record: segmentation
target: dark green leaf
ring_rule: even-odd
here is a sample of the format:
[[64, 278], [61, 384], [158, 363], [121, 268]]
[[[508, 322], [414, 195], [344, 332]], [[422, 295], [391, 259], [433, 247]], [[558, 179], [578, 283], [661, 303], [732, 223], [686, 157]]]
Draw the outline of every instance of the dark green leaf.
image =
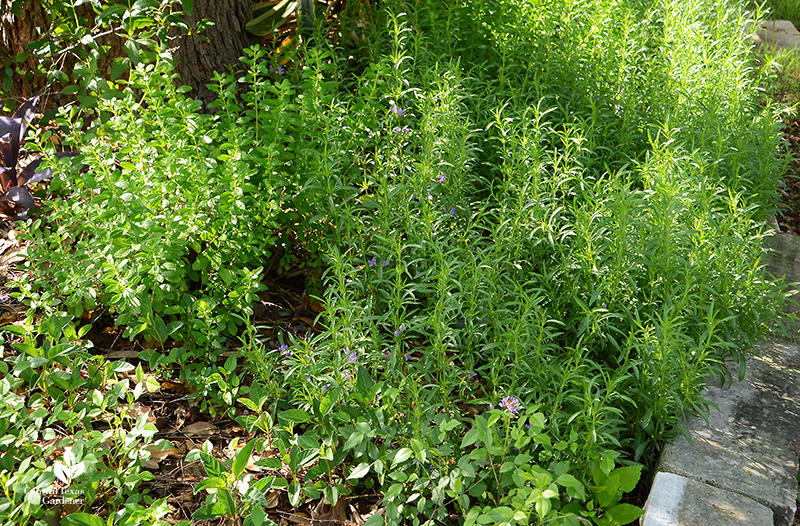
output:
[[200, 456], [204, 466], [210, 477], [219, 476], [223, 474], [228, 472], [228, 471], [224, 464], [217, 459], [210, 455], [206, 453], [201, 451]]
[[84, 513], [72, 513], [60, 521], [63, 526], [106, 526], [105, 520], [96, 515]]

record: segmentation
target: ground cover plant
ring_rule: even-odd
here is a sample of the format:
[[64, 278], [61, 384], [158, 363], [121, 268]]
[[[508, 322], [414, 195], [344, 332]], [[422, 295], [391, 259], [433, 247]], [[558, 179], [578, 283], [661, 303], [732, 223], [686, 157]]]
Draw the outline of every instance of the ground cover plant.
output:
[[[195, 475], [176, 470], [199, 498], [188, 513], [193, 519], [259, 525], [305, 518], [374, 524], [629, 524], [642, 513], [622, 496], [632, 491], [664, 442], [677, 434], [682, 413], [706, 411], [701, 392], [706, 377], [726, 375], [725, 359], [744, 367], [751, 343], [766, 331], [779, 307], [780, 285], [766, 281], [761, 267], [762, 243], [775, 210], [778, 132], [772, 109], [759, 107], [745, 12], [732, 2], [603, 0], [460, 2], [387, 2], [378, 8], [361, 44], [336, 45], [319, 19], [313, 46], [301, 46], [291, 62], [274, 62], [267, 50], [252, 48], [243, 59], [245, 74], [218, 74], [216, 113], [205, 114], [175, 86], [166, 44], [154, 41], [153, 61], [136, 64], [128, 79], [107, 82], [115, 96], [98, 95], [94, 121], [74, 108], [58, 121], [84, 166], [58, 171], [38, 218], [26, 226], [30, 270], [17, 283], [17, 295], [31, 306], [26, 322], [7, 328], [2, 380], [4, 489], [0, 513], [16, 524], [64, 514], [64, 524], [150, 524], [181, 517], [175, 496], [158, 493], [165, 476], [154, 461], [178, 455]], [[317, 317], [302, 331], [259, 325], [254, 307], [268, 290], [267, 268], [279, 273], [302, 266]], [[175, 419], [173, 432], [151, 414], [154, 396], [177, 385], [199, 412], [230, 431], [211, 438]], [[100, 314], [112, 317], [121, 337], [135, 340], [140, 350], [127, 360], [108, 358], [85, 338]], [[54, 489], [82, 496], [77, 503], [51, 505]]]

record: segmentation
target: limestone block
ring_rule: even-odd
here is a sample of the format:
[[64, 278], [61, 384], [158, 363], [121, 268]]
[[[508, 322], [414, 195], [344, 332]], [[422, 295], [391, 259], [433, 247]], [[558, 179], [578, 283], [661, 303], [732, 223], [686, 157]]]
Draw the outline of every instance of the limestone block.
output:
[[760, 30], [756, 34], [754, 39], [758, 45], [764, 43], [768, 45], [783, 49], [796, 49], [800, 48], [800, 33], [790, 21], [783, 20], [773, 21], [770, 20], [762, 22]]
[[660, 472], [657, 473], [640, 521], [640, 526], [773, 526], [773, 515], [770, 509], [753, 500], [673, 473]]

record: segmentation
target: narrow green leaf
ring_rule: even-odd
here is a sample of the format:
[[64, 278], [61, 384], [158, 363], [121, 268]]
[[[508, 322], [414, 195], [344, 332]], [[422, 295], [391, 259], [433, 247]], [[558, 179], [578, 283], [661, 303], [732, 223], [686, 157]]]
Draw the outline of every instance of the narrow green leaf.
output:
[[244, 471], [248, 463], [253, 450], [257, 442], [257, 439], [253, 439], [237, 453], [234, 459], [231, 470], [234, 476], [238, 479]]

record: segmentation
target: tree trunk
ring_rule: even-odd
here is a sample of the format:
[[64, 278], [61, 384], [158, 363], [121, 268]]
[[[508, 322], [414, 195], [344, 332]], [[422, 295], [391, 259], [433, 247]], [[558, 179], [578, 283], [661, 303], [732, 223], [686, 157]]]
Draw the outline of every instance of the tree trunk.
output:
[[39, 39], [39, 28], [49, 27], [46, 10], [39, 0], [32, 0], [23, 2], [19, 5], [20, 11], [20, 16], [12, 15], [12, 6], [13, 0], [0, 0], [0, 76], [2, 80], [0, 84], [0, 92], [4, 92], [18, 103], [31, 96], [44, 91], [46, 80], [42, 76], [33, 74], [37, 66], [36, 58], [32, 55], [17, 64], [15, 57], [26, 51], [29, 43]]
[[178, 35], [174, 29], [173, 33], [179, 37], [174, 40], [173, 58], [177, 61], [176, 69], [180, 77], [179, 83], [192, 87], [190, 95], [204, 103], [204, 108], [208, 111], [208, 105], [216, 99], [216, 95], [205, 86], [211, 82], [215, 71], [225, 73], [230, 68], [238, 69], [244, 48], [259, 43], [258, 38], [246, 32], [244, 25], [252, 19], [252, 8], [253, 4], [251, 0], [195, 0], [193, 13], [185, 18], [190, 28], [195, 28], [200, 20], [207, 19], [215, 25], [198, 34], [193, 30], [191, 35]]
[[[193, 32], [189, 36], [177, 28], [171, 28], [173, 57], [176, 61], [176, 71], [180, 76], [178, 83], [192, 87], [190, 95], [202, 101], [206, 110], [217, 96], [205, 86], [212, 82], [214, 71], [227, 72], [230, 67], [237, 68], [245, 47], [256, 44], [260, 40], [245, 31], [245, 25], [252, 17], [252, 0], [195, 0], [193, 12], [184, 18]], [[48, 14], [58, 17], [59, 13], [49, 13], [40, 0], [0, 0], [0, 92], [20, 101], [33, 95], [43, 95], [42, 109], [64, 104], [74, 97], [59, 94], [64, 85], [48, 85], [45, 74], [35, 74], [39, 59], [33, 55], [21, 62], [16, 62], [15, 57], [28, 50], [27, 45], [42, 38], [50, 27]], [[107, 75], [114, 58], [125, 55], [120, 37], [115, 34], [102, 36], [97, 42], [110, 48], [98, 63], [100, 75]], [[58, 67], [72, 80], [72, 69], [77, 58], [70, 53], [60, 59]], [[88, 5], [82, 5], [78, 9], [89, 25], [93, 24], [94, 14]], [[197, 23], [204, 19], [215, 24], [201, 33], [196, 32]], [[12, 4], [20, 6], [19, 16], [12, 14]], [[13, 74], [7, 81], [5, 72]]]

